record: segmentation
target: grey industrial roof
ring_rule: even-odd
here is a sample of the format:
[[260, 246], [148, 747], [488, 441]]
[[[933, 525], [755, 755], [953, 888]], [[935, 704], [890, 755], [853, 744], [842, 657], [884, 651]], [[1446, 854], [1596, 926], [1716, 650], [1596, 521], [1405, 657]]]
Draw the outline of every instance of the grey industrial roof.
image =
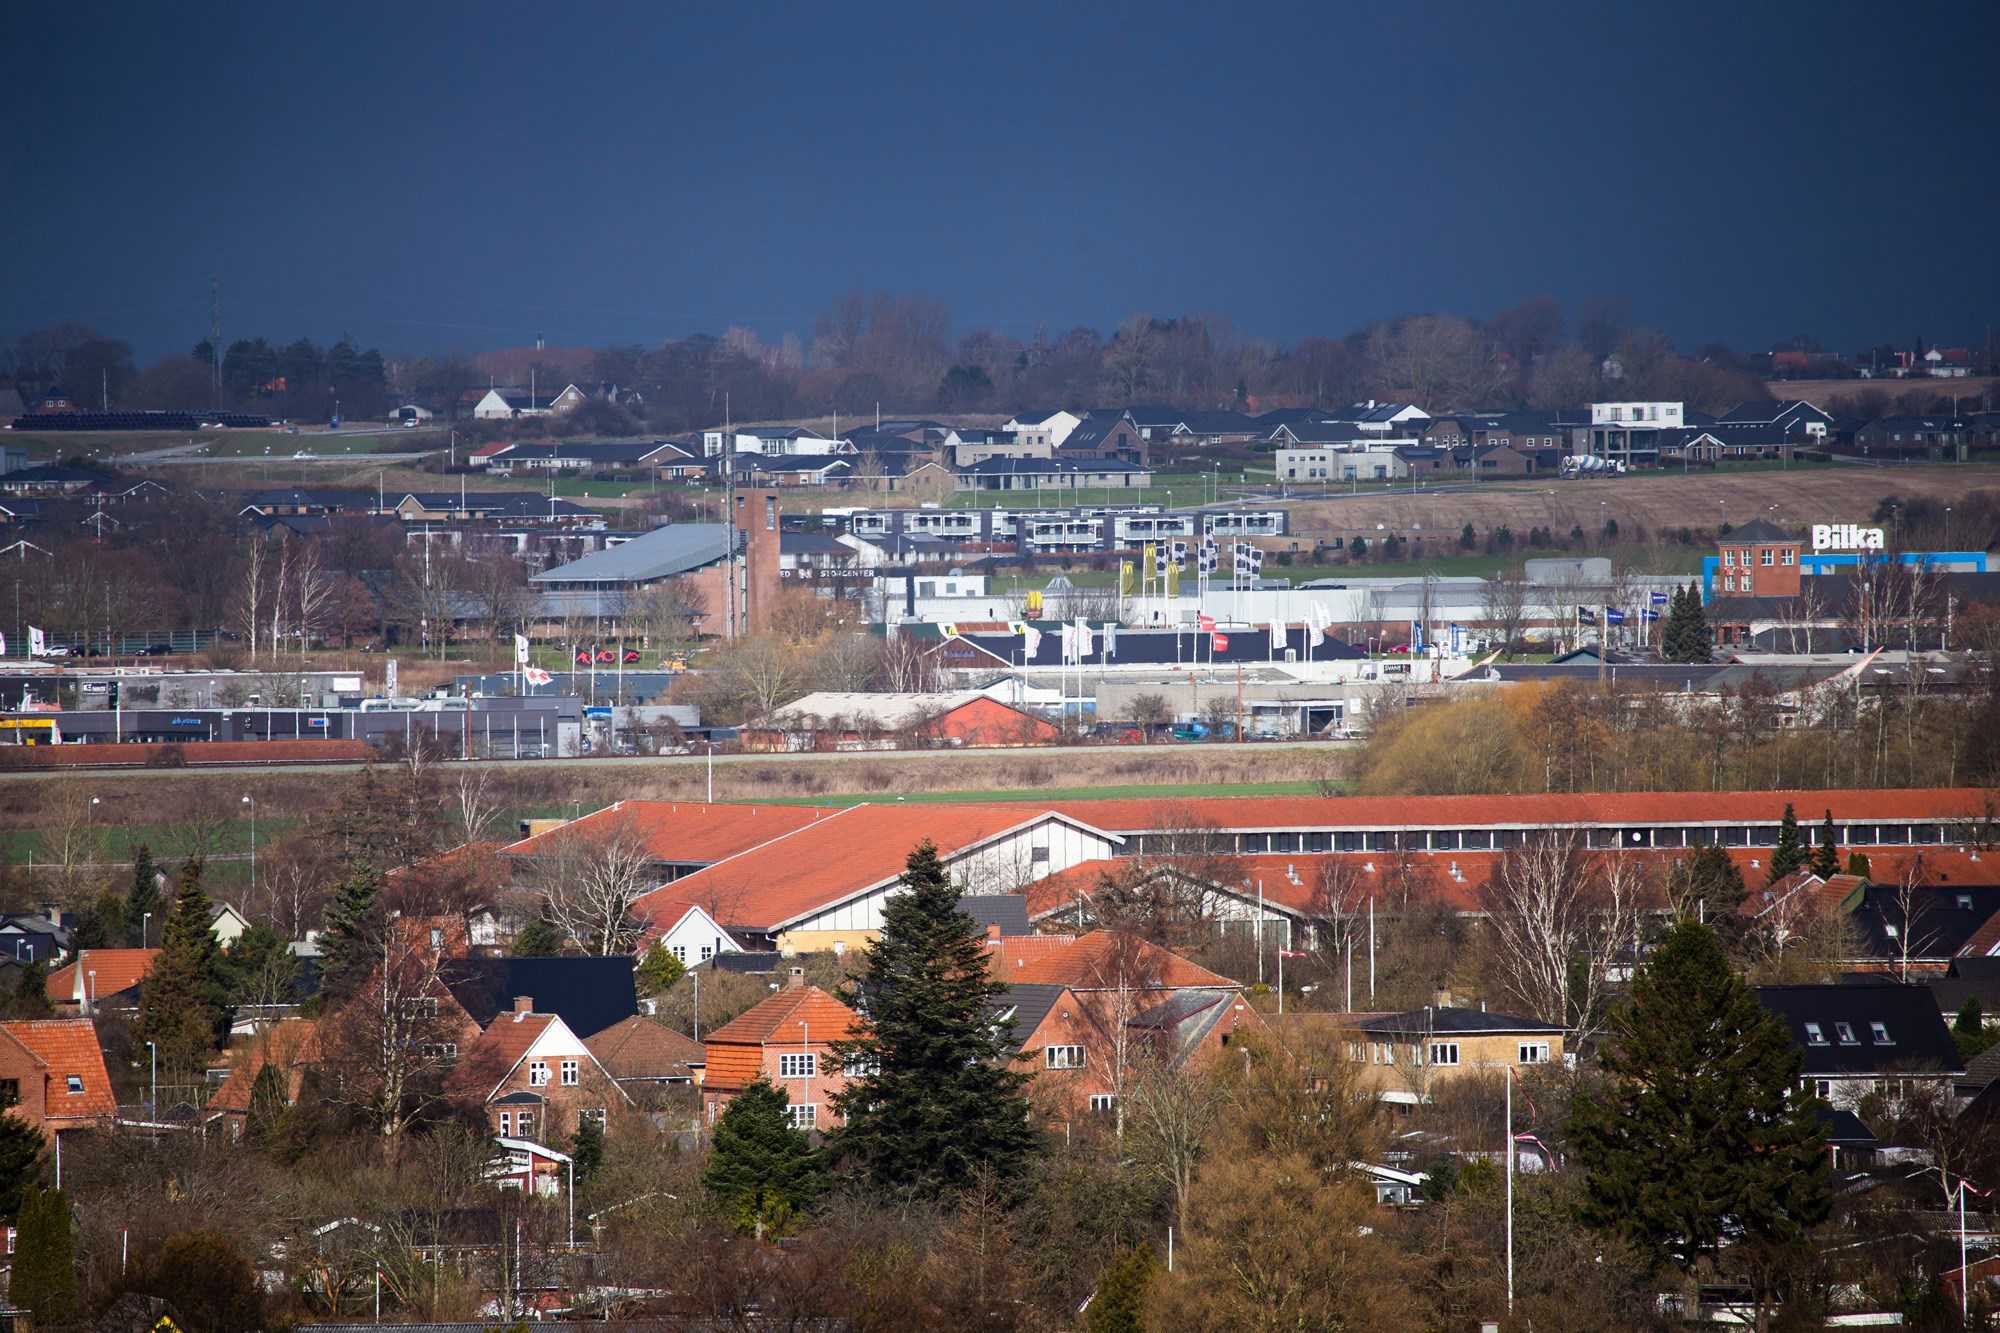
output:
[[729, 527], [722, 524], [674, 524], [656, 529], [633, 540], [531, 576], [531, 582], [542, 585], [577, 583], [642, 583], [697, 569], [724, 558]]

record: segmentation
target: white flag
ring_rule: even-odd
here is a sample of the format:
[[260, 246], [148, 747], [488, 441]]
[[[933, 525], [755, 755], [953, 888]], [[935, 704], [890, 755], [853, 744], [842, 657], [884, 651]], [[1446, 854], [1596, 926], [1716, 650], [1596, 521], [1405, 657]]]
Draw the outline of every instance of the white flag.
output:
[[47, 650], [46, 637], [42, 629], [32, 626], [28, 626], [29, 650], [30, 656], [42, 656]]
[[1025, 660], [1032, 661], [1038, 656], [1042, 635], [1041, 631], [1031, 625], [1024, 624], [1022, 634], [1024, 640]]
[[548, 671], [530, 666], [524, 669], [523, 674], [525, 680], [532, 686], [548, 685], [552, 680], [552, 675]]
[[530, 660], [530, 646], [528, 638], [524, 635], [516, 633], [515, 638], [515, 659], [518, 667], [526, 667]]
[[1079, 620], [1076, 627], [1077, 631], [1077, 659], [1079, 663], [1094, 651], [1094, 637], [1087, 621]]
[[1061, 625], [1061, 657], [1064, 664], [1074, 660], [1076, 651], [1076, 642], [1075, 627], [1067, 622]]
[[6, 638], [4, 632], [0, 632], [0, 658], [5, 658], [7, 651]]

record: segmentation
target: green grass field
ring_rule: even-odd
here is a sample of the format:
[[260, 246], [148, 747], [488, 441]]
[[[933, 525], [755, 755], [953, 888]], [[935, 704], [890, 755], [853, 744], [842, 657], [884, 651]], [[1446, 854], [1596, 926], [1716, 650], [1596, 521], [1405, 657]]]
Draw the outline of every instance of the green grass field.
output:
[[928, 803], [1004, 803], [1174, 797], [1292, 796], [1321, 794], [1321, 784], [1309, 781], [1257, 783], [1111, 785], [1069, 788], [1031, 788], [976, 791], [934, 791], [908, 794], [868, 793], [802, 797], [752, 798], [746, 803], [841, 807], [865, 804]]

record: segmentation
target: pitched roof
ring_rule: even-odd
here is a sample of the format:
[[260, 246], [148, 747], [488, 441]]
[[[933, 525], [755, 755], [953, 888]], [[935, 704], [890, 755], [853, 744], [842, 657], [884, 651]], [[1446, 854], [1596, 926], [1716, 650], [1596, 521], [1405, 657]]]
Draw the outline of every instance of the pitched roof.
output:
[[[1757, 1000], [1783, 1020], [1795, 1043], [1805, 1051], [1804, 1074], [1808, 1076], [1862, 1075], [1897, 1071], [1963, 1073], [1963, 1064], [1930, 992], [1922, 986], [1841, 985], [1755, 987]], [[1878, 1037], [1872, 1025], [1881, 1023], [1885, 1040]], [[1814, 1040], [1808, 1024], [1817, 1026], [1820, 1040]]]
[[982, 931], [998, 926], [1002, 937], [1028, 935], [1031, 931], [1025, 898], [1021, 894], [1001, 893], [997, 894], [967, 894], [960, 897], [958, 905], [960, 910], [973, 918]]
[[117, 1106], [94, 1026], [88, 1019], [41, 1019], [0, 1022], [0, 1028], [29, 1052], [52, 1080], [66, 1080], [69, 1075], [82, 1078], [83, 1092], [73, 1095], [52, 1087], [44, 1114], [51, 1119], [115, 1115]]
[[634, 1015], [585, 1039], [585, 1046], [614, 1079], [650, 1079], [690, 1076], [690, 1065], [701, 1064], [705, 1058], [702, 1045], [686, 1035], [646, 1016]]
[[843, 1040], [855, 1035], [860, 1017], [840, 1000], [817, 986], [801, 985], [781, 989], [705, 1037], [704, 1044], [785, 1044], [799, 1041], [802, 1035], [810, 1035], [813, 1044]]
[[666, 924], [653, 914], [658, 903], [687, 901], [714, 903], [711, 913], [723, 925], [770, 931], [897, 879], [912, 849], [928, 839], [947, 859], [1008, 831], [1052, 817], [1038, 805], [860, 805], [829, 813], [812, 823], [709, 866], [639, 900], [634, 911], [660, 929]]
[[533, 856], [564, 835], [596, 833], [626, 819], [654, 862], [672, 864], [711, 864], [809, 825], [836, 812], [834, 807], [759, 805], [653, 801], [621, 801], [553, 829], [505, 846], [502, 853], [512, 856]]
[[1041, 983], [1009, 984], [989, 1001], [989, 1010], [997, 1021], [1006, 1021], [1010, 1029], [1010, 1046], [1017, 1049], [1027, 1041], [1068, 988], [1060, 985]]
[[111, 997], [139, 985], [162, 950], [155, 948], [83, 949], [74, 961], [50, 973], [47, 978], [47, 993], [52, 1002], [70, 1002], [75, 998], [77, 977], [83, 975], [89, 999], [93, 1001]]
[[271, 1029], [232, 1051], [229, 1074], [205, 1105], [208, 1113], [247, 1114], [257, 1078], [268, 1064], [282, 1071], [319, 1062], [320, 1056], [317, 1020], [287, 1017]]
[[547, 956], [543, 957], [468, 957], [454, 960], [442, 970], [447, 988], [472, 1020], [483, 1029], [510, 1008], [515, 997], [530, 997], [536, 1013], [558, 1015], [577, 1038], [584, 1039], [638, 1013], [632, 959], [624, 956], [597, 957]]
[[1149, 989], [1175, 989], [1188, 987], [1231, 988], [1237, 983], [1136, 936], [1100, 929], [1080, 937], [1067, 946], [1009, 971], [1006, 980], [1011, 984], [1053, 984], [1076, 990], [1106, 989], [1120, 985]]
[[2000, 888], [1989, 884], [1937, 882], [1926, 865], [1917, 868], [1926, 881], [1912, 890], [1907, 921], [1902, 903], [1901, 885], [1879, 881], [1870, 883], [1850, 918], [1863, 952], [1878, 958], [1899, 959], [1907, 948], [1909, 958], [1950, 958], [1960, 953], [1973, 935], [2000, 914]]
[[626, 542], [532, 575], [531, 582], [539, 584], [644, 582], [677, 575], [723, 560], [734, 533], [729, 525], [714, 523], [669, 524]]
[[1794, 533], [1763, 519], [1757, 519], [1735, 527], [1717, 539], [1723, 545], [1750, 543], [1799, 543], [1801, 539]]
[[446, 1079], [446, 1087], [455, 1092], [488, 1097], [519, 1063], [542, 1035], [561, 1020], [552, 1014], [509, 1013], [499, 1016], [462, 1053]]

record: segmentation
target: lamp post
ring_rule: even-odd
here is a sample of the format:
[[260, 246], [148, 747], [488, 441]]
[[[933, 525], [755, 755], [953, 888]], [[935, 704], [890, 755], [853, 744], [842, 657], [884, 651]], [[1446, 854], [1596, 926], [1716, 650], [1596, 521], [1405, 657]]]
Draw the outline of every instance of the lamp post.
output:
[[93, 968], [86, 971], [85, 1013], [94, 1013], [94, 1008], [96, 993], [95, 973]]
[[248, 794], [241, 797], [242, 803], [250, 808], [250, 889], [253, 901], [256, 889], [256, 852], [257, 848], [256, 831], [256, 800]]
[[149, 925], [151, 912], [144, 912], [142, 916], [142, 948], [150, 946]]
[[150, 1068], [149, 1085], [148, 1120], [157, 1119], [157, 1049], [154, 1041], [147, 1041]]

